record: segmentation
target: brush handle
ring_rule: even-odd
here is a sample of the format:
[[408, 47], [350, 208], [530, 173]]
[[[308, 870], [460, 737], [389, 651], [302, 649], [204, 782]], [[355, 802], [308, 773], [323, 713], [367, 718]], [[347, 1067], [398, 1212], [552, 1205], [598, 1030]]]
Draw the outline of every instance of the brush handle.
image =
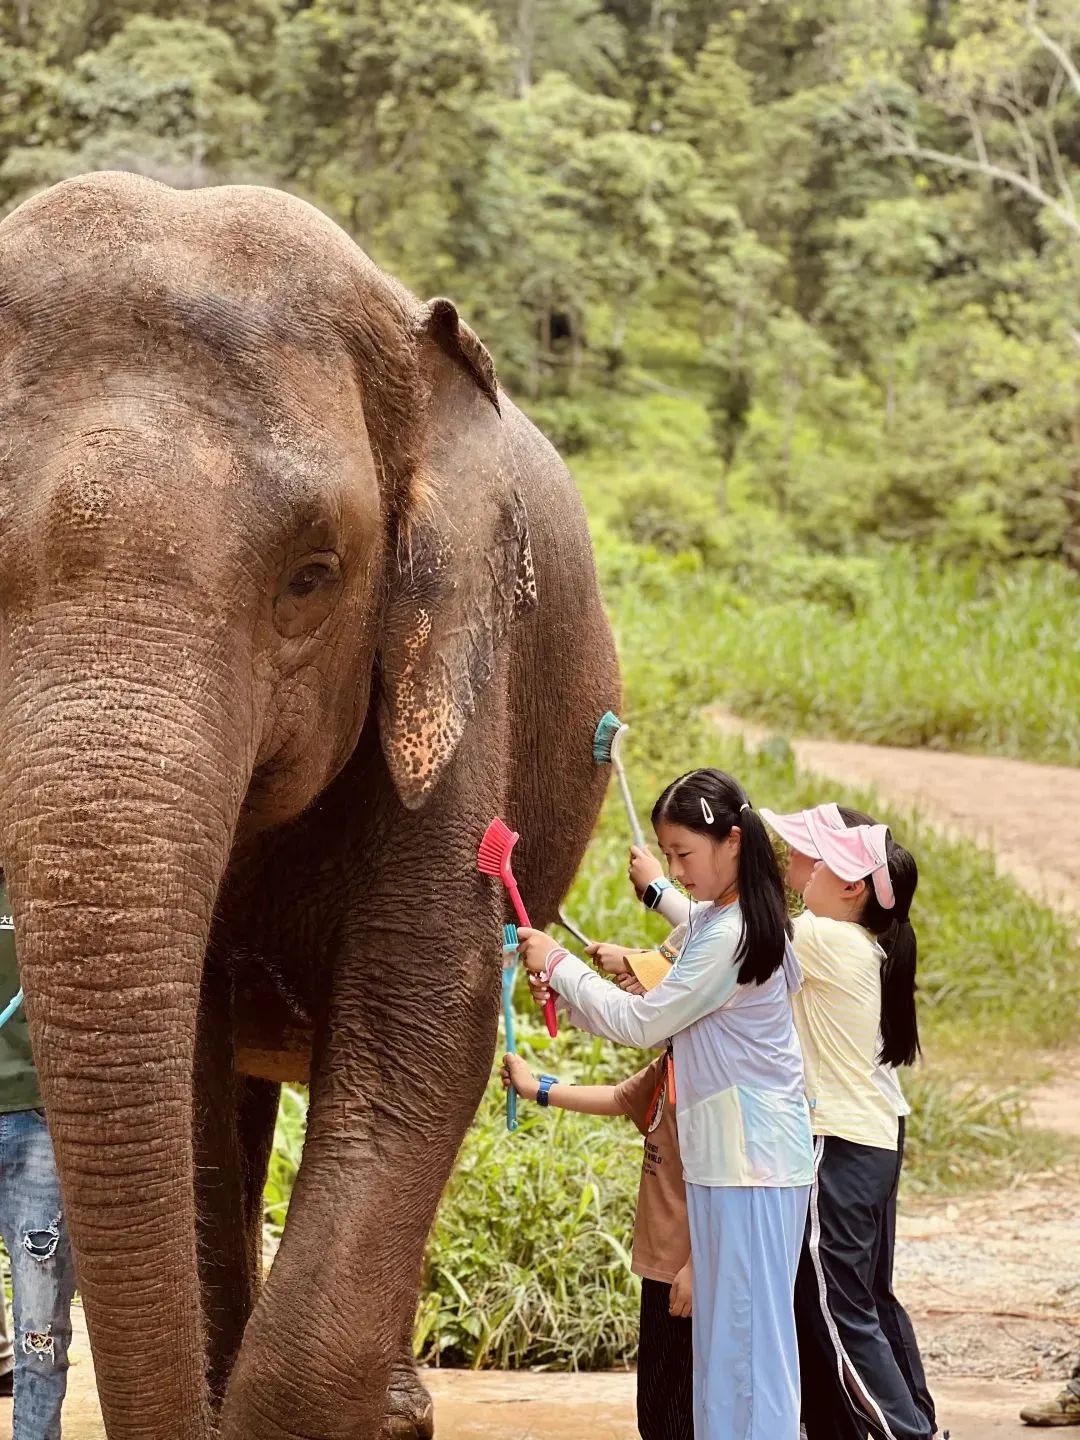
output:
[[553, 996], [550, 996], [543, 1008], [543, 1012], [548, 1032], [551, 1038], [557, 1038], [558, 1034], [558, 1026], [556, 1010], [556, 1003]]
[[520, 926], [532, 928], [530, 919], [524, 905], [516, 880], [512, 876], [505, 880], [505, 885]]
[[636, 811], [623, 764], [617, 756], [613, 756], [612, 760], [635, 844], [640, 847], [645, 848], [645, 838]]
[[586, 936], [560, 909], [558, 912], [558, 922], [562, 928], [575, 937], [584, 947], [588, 947], [591, 942]]
[[[511, 877], [504, 881], [520, 925], [532, 929], [531, 923], [520, 894], [516, 881]], [[556, 1014], [555, 1000], [553, 996], [544, 1004], [543, 1011], [549, 1037], [556, 1038], [558, 1034], [558, 1026]]]
[[[504, 965], [502, 987], [503, 1016], [506, 1046], [508, 1054], [516, 1054], [516, 1049], [512, 999], [515, 970], [513, 966], [508, 967]], [[506, 1126], [508, 1133], [517, 1129], [517, 1093], [511, 1084], [506, 1094]]]

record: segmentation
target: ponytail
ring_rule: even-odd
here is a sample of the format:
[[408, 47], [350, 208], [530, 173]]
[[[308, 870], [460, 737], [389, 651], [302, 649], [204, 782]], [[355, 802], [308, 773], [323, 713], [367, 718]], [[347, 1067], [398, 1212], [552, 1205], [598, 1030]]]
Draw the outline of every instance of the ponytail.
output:
[[912, 1065], [920, 1052], [915, 996], [916, 992], [917, 938], [909, 917], [910, 908], [918, 881], [917, 867], [910, 853], [894, 842], [890, 833], [886, 845], [889, 874], [895, 897], [893, 910], [884, 910], [870, 885], [860, 922], [876, 936], [884, 952], [881, 968], [881, 1062], [891, 1066]]
[[767, 830], [736, 780], [717, 769], [702, 769], [682, 775], [665, 789], [652, 809], [653, 827], [665, 821], [722, 842], [737, 824], [741, 832], [738, 867], [738, 889], [743, 928], [735, 958], [740, 964], [737, 978], [740, 984], [764, 984], [783, 963], [787, 940], [791, 930], [782, 878]]
[[917, 943], [916, 934], [909, 919], [905, 917], [893, 925], [881, 942], [886, 955], [881, 968], [881, 1025], [882, 1041], [880, 1061], [891, 1066], [912, 1065], [920, 1052], [915, 996], [917, 988], [916, 979]]

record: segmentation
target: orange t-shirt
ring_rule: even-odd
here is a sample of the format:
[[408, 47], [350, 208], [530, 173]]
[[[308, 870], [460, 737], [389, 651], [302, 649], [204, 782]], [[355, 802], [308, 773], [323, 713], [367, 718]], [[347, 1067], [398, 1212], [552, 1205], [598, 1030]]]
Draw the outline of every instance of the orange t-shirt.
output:
[[670, 1284], [690, 1256], [690, 1238], [685, 1191], [673, 1100], [668, 1095], [668, 1058], [666, 1054], [616, 1087], [616, 1103], [646, 1137], [634, 1232], [632, 1270], [641, 1277]]

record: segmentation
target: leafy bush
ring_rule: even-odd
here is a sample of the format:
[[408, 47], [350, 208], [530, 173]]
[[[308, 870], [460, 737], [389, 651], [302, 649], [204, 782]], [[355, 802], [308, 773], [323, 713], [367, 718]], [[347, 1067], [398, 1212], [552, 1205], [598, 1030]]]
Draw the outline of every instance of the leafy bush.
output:
[[655, 475], [639, 479], [626, 487], [621, 498], [621, 508], [614, 522], [615, 530], [641, 546], [649, 546], [668, 555], [695, 554], [706, 560], [716, 555], [719, 545], [717, 530], [718, 513], [715, 503], [692, 486], [669, 476]]
[[414, 1343], [418, 1354], [433, 1363], [506, 1368], [522, 1364], [577, 1369], [604, 1368], [624, 1362], [635, 1350], [639, 1291], [629, 1268], [634, 1208], [642, 1139], [626, 1120], [596, 1124], [591, 1118], [521, 1105], [522, 1125], [512, 1137], [505, 1130], [501, 1095], [491, 1092], [469, 1136], [442, 1205], [429, 1248]]

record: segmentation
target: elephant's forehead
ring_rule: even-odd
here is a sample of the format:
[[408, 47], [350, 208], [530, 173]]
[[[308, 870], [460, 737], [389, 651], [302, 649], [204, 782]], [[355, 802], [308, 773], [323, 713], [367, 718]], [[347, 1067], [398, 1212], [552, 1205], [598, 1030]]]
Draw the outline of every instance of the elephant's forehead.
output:
[[284, 193], [259, 187], [237, 186], [182, 192], [133, 176], [105, 174], [65, 182], [26, 202], [0, 225], [0, 312], [17, 319], [21, 312], [38, 323], [66, 301], [78, 303], [78, 314], [64, 310], [64, 331], [93, 329], [95, 318], [107, 317], [111, 330], [127, 325], [157, 328], [177, 324], [222, 353], [283, 341], [339, 351], [359, 305], [375, 306], [381, 325], [408, 331], [415, 302], [402, 288], [381, 273], [338, 227], [312, 207]]

